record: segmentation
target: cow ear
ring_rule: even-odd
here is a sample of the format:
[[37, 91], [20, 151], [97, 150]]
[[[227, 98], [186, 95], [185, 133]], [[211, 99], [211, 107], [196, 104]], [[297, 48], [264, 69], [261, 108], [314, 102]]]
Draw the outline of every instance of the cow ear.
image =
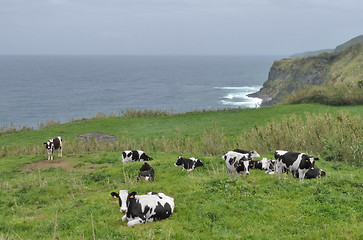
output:
[[315, 161], [319, 160], [319, 158], [314, 158]]
[[47, 145], [46, 141], [45, 143], [44, 141], [43, 145]]
[[111, 192], [111, 197], [112, 195], [114, 199], [115, 197], [115, 199], [119, 197], [119, 195], [115, 192]]
[[128, 197], [129, 199], [130, 197], [130, 199], [135, 197], [136, 193], [137, 192], [131, 192]]

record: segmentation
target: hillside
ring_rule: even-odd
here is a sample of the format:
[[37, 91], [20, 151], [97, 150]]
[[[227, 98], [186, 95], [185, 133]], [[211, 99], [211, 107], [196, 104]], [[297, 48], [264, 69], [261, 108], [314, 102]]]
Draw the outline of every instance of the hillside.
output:
[[[0, 239], [207, 239], [362, 239], [363, 235], [361, 217], [363, 213], [362, 188], [362, 160], [363, 115], [362, 106], [333, 107], [316, 104], [268, 106], [256, 109], [236, 109], [216, 111], [196, 112], [166, 116], [124, 117], [110, 117], [85, 119], [34, 130], [0, 133]], [[221, 155], [236, 147], [254, 149], [264, 157], [271, 159], [275, 149], [303, 151], [320, 158], [315, 164], [327, 173], [326, 177], [302, 181], [285, 174], [280, 181], [276, 175], [270, 175], [259, 169], [250, 169], [250, 175], [229, 179]], [[127, 189], [143, 195], [151, 191], [162, 192], [174, 198], [175, 208], [171, 218], [130, 227], [123, 222], [118, 201], [112, 198], [110, 193], [122, 189]], [[135, 181], [142, 162], [121, 164], [122, 151], [135, 148], [144, 150], [154, 159], [148, 163], [155, 169], [155, 182]], [[113, 145], [100, 145], [96, 141], [86, 146], [74, 140], [79, 133], [102, 132], [115, 134], [119, 141]], [[60, 135], [64, 138], [63, 158], [56, 151], [54, 161], [47, 161], [43, 143], [48, 137]], [[186, 157], [198, 157], [205, 165], [190, 172], [184, 171], [174, 165], [179, 155]], [[254, 228], [245, 226], [263, 226]]]
[[311, 86], [316, 86], [324, 84], [337, 87], [349, 85], [352, 89], [358, 89], [359, 84], [363, 79], [363, 43], [358, 43], [338, 52], [328, 53], [324, 53], [317, 56], [301, 58], [289, 58], [274, 62], [269, 72], [268, 79], [263, 85], [259, 92], [250, 95], [248, 96], [261, 98], [264, 100], [262, 105], [272, 105], [278, 103], [288, 95], [298, 90]]

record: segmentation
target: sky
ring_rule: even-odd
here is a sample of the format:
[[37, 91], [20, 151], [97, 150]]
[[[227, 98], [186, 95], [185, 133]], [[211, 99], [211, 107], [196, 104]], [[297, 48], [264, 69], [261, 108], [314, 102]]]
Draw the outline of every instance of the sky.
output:
[[0, 0], [0, 55], [128, 55], [287, 55], [307, 51], [332, 48], [363, 33], [363, 0], [358, 0]]

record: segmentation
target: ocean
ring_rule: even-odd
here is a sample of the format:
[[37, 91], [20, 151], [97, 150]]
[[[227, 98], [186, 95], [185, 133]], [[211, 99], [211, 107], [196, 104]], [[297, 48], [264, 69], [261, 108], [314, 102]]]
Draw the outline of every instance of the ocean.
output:
[[274, 61], [281, 57], [275, 56], [0, 56], [0, 127], [14, 125], [18, 127], [25, 126], [38, 128], [39, 124], [51, 120], [59, 121], [63, 123], [73, 120], [92, 117], [100, 113], [109, 114], [114, 113], [118, 116], [121, 111], [128, 109], [142, 110], [146, 109], [170, 111], [177, 113], [187, 112], [197, 110], [213, 110], [239, 107], [243, 108], [258, 107], [261, 99], [246, 97], [247, 94], [258, 91], [268, 76], [268, 72]]

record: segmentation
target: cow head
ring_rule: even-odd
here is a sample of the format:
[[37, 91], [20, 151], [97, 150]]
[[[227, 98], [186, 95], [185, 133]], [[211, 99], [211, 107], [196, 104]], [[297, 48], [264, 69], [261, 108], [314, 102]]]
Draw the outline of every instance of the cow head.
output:
[[140, 157], [140, 159], [144, 160], [145, 161], [149, 161], [154, 159], [150, 157], [144, 153], [142, 153]]
[[179, 156], [175, 164], [174, 165], [175, 167], [183, 165], [183, 158], [180, 156]]
[[245, 156], [244, 156], [238, 161], [238, 165], [236, 169], [237, 173], [243, 172], [247, 174], [248, 176], [249, 172], [249, 162]]
[[248, 153], [249, 155], [249, 159], [258, 158], [261, 156], [256, 152], [258, 151], [253, 150]]
[[201, 166], [202, 168], [204, 166], [203, 162], [201, 160], [197, 159], [195, 166], [197, 167]]
[[51, 138], [49, 141], [48, 139], [48, 141], [43, 143], [43, 144], [47, 150], [50, 150], [52, 148], [52, 144], [53, 142]]
[[147, 163], [146, 162], [141, 166], [140, 171], [146, 171], [150, 169], [152, 167]]
[[302, 161], [304, 164], [305, 168], [310, 169], [308, 168], [313, 168], [315, 164], [315, 161], [320, 159], [318, 158], [311, 157], [305, 154], [303, 154], [302, 157]]
[[111, 193], [111, 197], [112, 195], [116, 200], [118, 197], [120, 209], [120, 212], [125, 213], [127, 212], [127, 201], [128, 197], [129, 193], [128, 195], [128, 190], [121, 190], [120, 189], [119, 194], [118, 194], [114, 192]]

